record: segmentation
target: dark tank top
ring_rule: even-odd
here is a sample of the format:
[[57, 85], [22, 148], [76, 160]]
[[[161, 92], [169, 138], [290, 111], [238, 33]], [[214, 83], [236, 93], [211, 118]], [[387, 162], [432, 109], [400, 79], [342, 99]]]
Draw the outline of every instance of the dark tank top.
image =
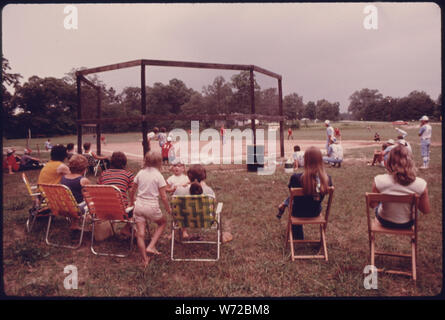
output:
[[72, 179], [68, 179], [63, 176], [60, 183], [68, 187], [71, 191], [77, 203], [79, 203], [83, 202], [83, 196], [81, 192], [81, 191], [82, 185], [81, 187], [80, 181], [83, 177], [84, 176], [80, 176], [76, 178]]

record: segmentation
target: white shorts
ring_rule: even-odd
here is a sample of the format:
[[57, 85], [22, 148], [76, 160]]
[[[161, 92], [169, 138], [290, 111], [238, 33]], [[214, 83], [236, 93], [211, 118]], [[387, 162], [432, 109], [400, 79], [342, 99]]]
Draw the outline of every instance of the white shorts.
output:
[[149, 222], [151, 221], [154, 222], [159, 220], [164, 217], [157, 201], [153, 202], [154, 201], [146, 201], [138, 199], [135, 203], [134, 212], [134, 217], [136, 222]]

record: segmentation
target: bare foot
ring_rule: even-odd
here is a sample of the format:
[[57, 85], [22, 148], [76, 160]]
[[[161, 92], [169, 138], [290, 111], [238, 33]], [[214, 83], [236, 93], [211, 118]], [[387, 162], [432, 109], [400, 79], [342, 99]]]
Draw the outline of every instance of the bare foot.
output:
[[147, 267], [151, 259], [148, 257], [146, 259], [142, 259], [142, 263], [143, 263], [145, 269]]
[[191, 236], [186, 232], [188, 231], [183, 231], [182, 236], [183, 239], [187, 239]]
[[161, 253], [154, 248], [147, 247], [146, 250], [147, 253], [150, 253], [156, 255], [160, 255]]

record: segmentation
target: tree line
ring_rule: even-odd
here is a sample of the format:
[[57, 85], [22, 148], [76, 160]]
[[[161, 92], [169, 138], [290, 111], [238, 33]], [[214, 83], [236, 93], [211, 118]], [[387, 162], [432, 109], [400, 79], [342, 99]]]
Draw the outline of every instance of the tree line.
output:
[[[77, 93], [75, 73], [77, 70], [73, 69], [62, 78], [32, 76], [24, 83], [20, 84], [21, 74], [12, 73], [7, 58], [2, 58], [3, 135], [8, 138], [26, 138], [29, 128], [34, 135], [47, 136], [74, 134], [76, 130], [77, 108]], [[377, 90], [363, 89], [353, 93], [350, 98], [350, 103], [347, 114], [340, 114], [340, 102], [331, 102], [324, 99], [304, 103], [302, 97], [294, 92], [283, 97], [283, 113], [288, 120], [300, 120], [304, 118], [322, 120], [329, 119], [381, 120], [386, 121], [419, 119], [424, 113], [434, 118], [440, 118], [440, 95], [437, 101], [433, 101], [425, 92], [412, 91], [407, 97], [399, 98], [384, 97]], [[250, 81], [249, 72], [242, 72], [233, 75], [228, 82], [221, 76], [217, 76], [212, 83], [202, 88], [201, 92], [188, 88], [184, 82], [175, 78], [165, 84], [158, 82], [146, 87], [148, 114], [176, 115], [250, 113]], [[94, 75], [88, 79], [101, 88], [102, 118], [121, 118], [136, 117], [140, 115], [141, 92], [139, 87], [126, 87], [119, 94], [113, 87], [109, 88]], [[278, 115], [278, 92], [276, 88], [263, 88], [254, 80], [254, 89], [256, 112], [265, 115]], [[96, 91], [87, 85], [82, 85], [83, 118], [96, 118]], [[112, 123], [102, 125], [103, 132], [124, 132], [140, 130], [140, 121], [120, 121]], [[156, 126], [170, 129], [190, 126], [186, 120], [148, 122], [149, 128]], [[211, 122], [203, 122], [202, 126], [213, 126]], [[233, 120], [225, 124], [229, 127], [234, 125]], [[6, 85], [13, 89], [13, 93], [8, 92]]]

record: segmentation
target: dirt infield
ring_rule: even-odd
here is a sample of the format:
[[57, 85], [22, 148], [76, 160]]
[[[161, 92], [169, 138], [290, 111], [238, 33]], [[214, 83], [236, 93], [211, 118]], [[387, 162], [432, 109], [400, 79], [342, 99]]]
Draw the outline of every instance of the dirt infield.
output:
[[[142, 160], [143, 155], [142, 145], [140, 141], [136, 142], [116, 143], [108, 143], [102, 146], [102, 150], [105, 155], [110, 155], [114, 151], [121, 151], [126, 154], [128, 158]], [[241, 149], [239, 145], [235, 153], [235, 144], [231, 143], [231, 152], [224, 152], [229, 150], [228, 145], [220, 146], [220, 163], [229, 161], [234, 164], [234, 159], [245, 161], [246, 157], [246, 145], [245, 140], [242, 140]], [[316, 140], [284, 140], [285, 150], [285, 157], [289, 157], [293, 152], [294, 145], [299, 145], [303, 151], [310, 146], [314, 146], [320, 148], [324, 153], [326, 141]], [[346, 140], [341, 143], [345, 151], [356, 148], [369, 147], [373, 147], [380, 148], [381, 143], [363, 140]], [[203, 154], [210, 149], [210, 142], [200, 141], [200, 152]], [[279, 141], [277, 141], [275, 152], [270, 154], [270, 156], [275, 156], [279, 159], [280, 151]], [[152, 150], [160, 151], [161, 150], [157, 141], [152, 141], [150, 145]], [[175, 143], [176, 156], [181, 158], [179, 143]], [[188, 158], [188, 163], [190, 163], [191, 147], [191, 143], [189, 143]], [[267, 141], [265, 144], [265, 155], [269, 156], [268, 148], [269, 148]], [[208, 149], [203, 149], [206, 145]], [[211, 156], [206, 159], [212, 159]]]

